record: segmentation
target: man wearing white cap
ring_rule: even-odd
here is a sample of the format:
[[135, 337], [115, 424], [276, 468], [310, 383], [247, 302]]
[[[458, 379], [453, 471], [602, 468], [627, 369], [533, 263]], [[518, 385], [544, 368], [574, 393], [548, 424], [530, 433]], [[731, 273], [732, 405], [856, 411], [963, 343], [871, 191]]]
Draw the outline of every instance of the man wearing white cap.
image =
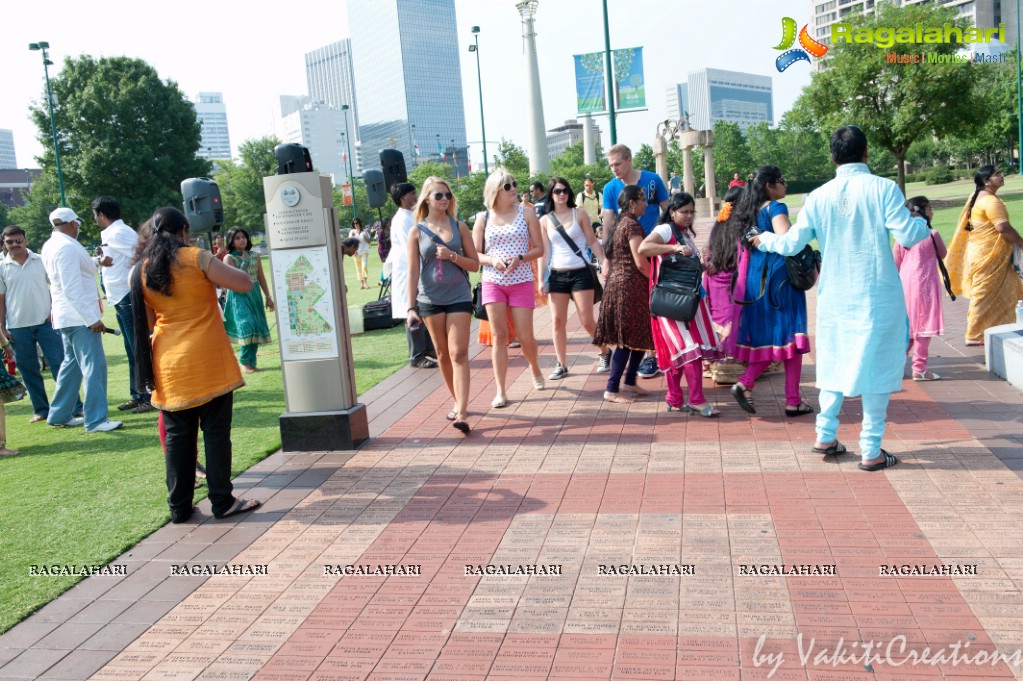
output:
[[[51, 284], [52, 308], [52, 326], [62, 334], [65, 358], [60, 368], [47, 422], [55, 426], [76, 426], [84, 424], [87, 432], [106, 432], [119, 428], [123, 422], [108, 419], [107, 388], [107, 367], [101, 336], [106, 328], [102, 321], [95, 266], [87, 251], [77, 240], [82, 221], [72, 209], [61, 206], [49, 215], [54, 232], [41, 249], [41, 257]], [[72, 412], [84, 382], [84, 418], [73, 418]]]

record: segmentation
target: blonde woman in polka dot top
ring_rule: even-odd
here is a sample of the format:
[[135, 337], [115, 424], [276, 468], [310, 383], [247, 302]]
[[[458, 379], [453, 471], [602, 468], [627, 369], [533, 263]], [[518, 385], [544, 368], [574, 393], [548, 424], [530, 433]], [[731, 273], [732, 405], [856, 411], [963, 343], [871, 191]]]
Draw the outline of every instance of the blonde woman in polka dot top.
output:
[[509, 333], [507, 318], [509, 310], [516, 329], [523, 354], [530, 366], [534, 389], [544, 389], [544, 379], [538, 364], [538, 352], [533, 330], [536, 282], [529, 262], [540, 258], [543, 253], [539, 221], [531, 207], [526, 209], [519, 203], [515, 178], [500, 167], [487, 178], [484, 188], [484, 203], [487, 210], [477, 216], [473, 231], [473, 238], [483, 270], [482, 301], [486, 307], [493, 334], [492, 357], [497, 392], [492, 402], [494, 409], [507, 406], [506, 376], [508, 367], [507, 348]]

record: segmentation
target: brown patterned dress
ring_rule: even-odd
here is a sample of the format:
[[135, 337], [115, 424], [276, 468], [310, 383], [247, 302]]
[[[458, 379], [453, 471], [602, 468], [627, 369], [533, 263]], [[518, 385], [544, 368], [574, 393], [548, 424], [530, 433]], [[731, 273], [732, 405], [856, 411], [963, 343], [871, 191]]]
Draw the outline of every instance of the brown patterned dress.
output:
[[608, 276], [604, 288], [604, 294], [600, 306], [593, 343], [597, 345], [607, 345], [651, 352], [654, 347], [651, 330], [651, 320], [649, 312], [649, 279], [636, 268], [629, 242], [634, 237], [644, 238], [643, 227], [630, 215], [623, 215], [614, 231]]

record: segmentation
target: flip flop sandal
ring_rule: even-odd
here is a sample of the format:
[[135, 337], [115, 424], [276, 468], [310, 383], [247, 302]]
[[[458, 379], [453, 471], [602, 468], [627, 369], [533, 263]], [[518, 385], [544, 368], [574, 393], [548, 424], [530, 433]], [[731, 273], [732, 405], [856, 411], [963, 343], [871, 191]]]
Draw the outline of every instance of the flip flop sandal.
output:
[[930, 371], [926, 371], [922, 373], [914, 372], [913, 375], [912, 380], [917, 382], [936, 381], [941, 379], [940, 375]]
[[445, 416], [446, 420], [451, 421], [452, 421], [456, 420], [457, 416], [456, 412], [455, 411], [451, 411]]
[[470, 431], [470, 426], [466, 421], [462, 420], [457, 420], [452, 423], [452, 425], [454, 428], [460, 431], [464, 434], [468, 434]]
[[756, 410], [751, 397], [746, 395], [745, 393], [750, 391], [740, 384], [736, 383], [732, 387], [730, 391], [735, 398], [739, 406], [746, 412], [750, 414], [756, 414]]
[[257, 500], [248, 500], [240, 498], [237, 498], [228, 511], [216, 517], [218, 519], [223, 519], [258, 509], [262, 504], [262, 502]]
[[716, 410], [714, 406], [710, 403], [706, 403], [699, 407], [687, 404], [683, 406], [683, 410], [689, 413], [695, 414], [707, 418], [711, 418], [720, 416], [720, 412]]
[[828, 447], [824, 448], [813, 447], [811, 452], [827, 456], [830, 455], [838, 455], [846, 453], [848, 451], [845, 445], [836, 440], [833, 444]]
[[857, 466], [862, 470], [872, 472], [895, 466], [895, 465], [899, 463], [899, 459], [882, 449], [881, 450], [881, 455], [879, 462], [872, 464], [865, 464], [861, 463]]
[[813, 414], [814, 412], [814, 408], [805, 401], [794, 407], [785, 406], [785, 416], [792, 417], [796, 417], [804, 415]]

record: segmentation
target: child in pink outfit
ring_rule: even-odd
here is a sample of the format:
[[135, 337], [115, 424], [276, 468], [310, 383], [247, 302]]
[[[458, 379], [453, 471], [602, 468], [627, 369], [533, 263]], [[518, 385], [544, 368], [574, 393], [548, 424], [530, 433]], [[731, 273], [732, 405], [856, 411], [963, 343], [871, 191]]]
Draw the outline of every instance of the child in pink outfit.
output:
[[[943, 335], [942, 285], [937, 262], [946, 256], [946, 247], [939, 233], [932, 228], [931, 237], [908, 249], [896, 243], [894, 249], [895, 262], [900, 274], [910, 322], [912, 377], [914, 381], [931, 381], [940, 379], [939, 375], [927, 370], [929, 345], [931, 337]], [[926, 218], [929, 227], [933, 212], [929, 201], [923, 196], [909, 199], [907, 206], [914, 215]]]

